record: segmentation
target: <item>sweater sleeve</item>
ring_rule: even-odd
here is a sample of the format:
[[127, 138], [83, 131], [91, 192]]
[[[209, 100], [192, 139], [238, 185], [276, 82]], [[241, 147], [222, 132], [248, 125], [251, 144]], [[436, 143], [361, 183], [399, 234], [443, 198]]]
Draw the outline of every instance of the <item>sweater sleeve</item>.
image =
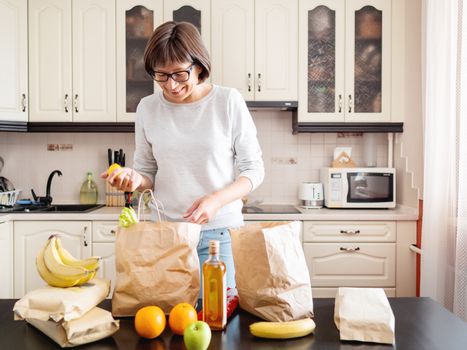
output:
[[262, 152], [258, 141], [256, 128], [251, 115], [241, 94], [233, 88], [229, 100], [229, 111], [232, 123], [232, 144], [236, 166], [238, 172], [238, 176], [244, 176], [250, 180], [252, 187], [251, 191], [257, 188], [262, 182], [264, 178], [264, 165], [262, 157]]
[[147, 130], [145, 130], [144, 123], [144, 119], [145, 109], [143, 105], [143, 101], [138, 104], [136, 113], [135, 128], [135, 144], [134, 161], [133, 168], [138, 172], [143, 175], [147, 176], [154, 183], [156, 174], [158, 169], [157, 162], [154, 156], [152, 149], [152, 144], [148, 140], [146, 136]]

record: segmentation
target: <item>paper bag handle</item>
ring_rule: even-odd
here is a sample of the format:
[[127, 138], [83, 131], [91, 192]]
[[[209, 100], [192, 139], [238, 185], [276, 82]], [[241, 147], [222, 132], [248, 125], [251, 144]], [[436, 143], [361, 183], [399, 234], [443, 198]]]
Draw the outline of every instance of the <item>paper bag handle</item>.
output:
[[[153, 191], [150, 189], [145, 189], [140, 195], [138, 203], [138, 210], [137, 215], [139, 221], [141, 218], [141, 212], [143, 197], [144, 193], [148, 192], [151, 196], [153, 202], [156, 208], [157, 215], [158, 217], [158, 221], [162, 221], [161, 214], [161, 210], [165, 220], [164, 209], [162, 202], [161, 202], [155, 198]], [[143, 214], [144, 216], [144, 212], [143, 210]], [[143, 217], [143, 221], [145, 221], [144, 219]]]

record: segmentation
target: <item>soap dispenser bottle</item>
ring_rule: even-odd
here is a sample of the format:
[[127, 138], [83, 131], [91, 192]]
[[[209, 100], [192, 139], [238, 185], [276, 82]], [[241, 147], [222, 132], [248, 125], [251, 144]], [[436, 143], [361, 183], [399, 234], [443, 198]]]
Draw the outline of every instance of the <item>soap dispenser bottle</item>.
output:
[[86, 180], [83, 183], [81, 187], [80, 194], [80, 204], [97, 204], [98, 197], [98, 193], [97, 186], [93, 179], [93, 176], [91, 172], [89, 172], [88, 171]]

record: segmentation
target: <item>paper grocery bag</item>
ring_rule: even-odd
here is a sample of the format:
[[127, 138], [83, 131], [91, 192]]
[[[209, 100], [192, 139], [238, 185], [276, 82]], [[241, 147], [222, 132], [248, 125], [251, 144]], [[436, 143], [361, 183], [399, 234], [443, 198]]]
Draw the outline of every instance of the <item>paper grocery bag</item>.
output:
[[269, 321], [286, 321], [313, 316], [313, 304], [310, 277], [300, 240], [300, 221], [292, 222], [268, 222], [249, 225], [230, 231], [235, 269], [235, 277], [241, 308], [257, 316]]
[[119, 330], [119, 320], [114, 320], [110, 312], [100, 308], [95, 307], [79, 318], [69, 321], [63, 321], [55, 322], [51, 320], [46, 321], [32, 318], [26, 318], [26, 321], [41, 331], [52, 339], [62, 347], [72, 347], [93, 342], [110, 336]]
[[184, 222], [169, 222], [160, 220], [156, 222], [143, 221], [132, 225], [127, 228], [118, 227], [116, 237], [115, 248], [116, 270], [116, 283], [112, 299], [112, 313], [116, 316], [134, 316], [139, 308], [149, 305], [158, 305], [167, 315], [177, 303], [186, 302], [195, 306], [198, 298], [200, 286], [200, 269], [197, 248], [201, 225]]
[[339, 288], [336, 298], [335, 303], [334, 321], [340, 332], [340, 340], [347, 340], [390, 344], [395, 344], [395, 318], [384, 290], [380, 288]]

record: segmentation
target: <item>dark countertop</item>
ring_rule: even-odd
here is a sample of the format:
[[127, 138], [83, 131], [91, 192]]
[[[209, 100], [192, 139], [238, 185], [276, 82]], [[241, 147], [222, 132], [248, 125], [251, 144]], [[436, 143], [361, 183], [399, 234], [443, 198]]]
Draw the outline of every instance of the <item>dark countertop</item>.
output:
[[[234, 315], [229, 322], [225, 332], [213, 332], [213, 337], [209, 349], [247, 350], [252, 349], [265, 350], [285, 348], [294, 350], [317, 349], [338, 349], [342, 350], [353, 349], [366, 350], [386, 349], [429, 350], [467, 350], [467, 323], [462, 320], [429, 298], [389, 298], [395, 316], [396, 324], [396, 346], [355, 342], [341, 342], [333, 320], [334, 308], [334, 299], [314, 299], [314, 308], [316, 328], [314, 335], [290, 340], [266, 340], [253, 337], [248, 330], [249, 325], [259, 319], [241, 310]], [[28, 350], [61, 349], [57, 344], [32, 326], [28, 325], [25, 321], [13, 321], [13, 307], [15, 300], [3, 298], [0, 302], [0, 350]], [[121, 329], [112, 337], [93, 343], [81, 346], [76, 349], [109, 350], [121, 349], [130, 350], [156, 350], [185, 349], [182, 337], [172, 335], [168, 329], [158, 338], [154, 340], [145, 340], [138, 337], [133, 327], [133, 318], [121, 318]], [[110, 301], [106, 300], [99, 306], [110, 309]]]

